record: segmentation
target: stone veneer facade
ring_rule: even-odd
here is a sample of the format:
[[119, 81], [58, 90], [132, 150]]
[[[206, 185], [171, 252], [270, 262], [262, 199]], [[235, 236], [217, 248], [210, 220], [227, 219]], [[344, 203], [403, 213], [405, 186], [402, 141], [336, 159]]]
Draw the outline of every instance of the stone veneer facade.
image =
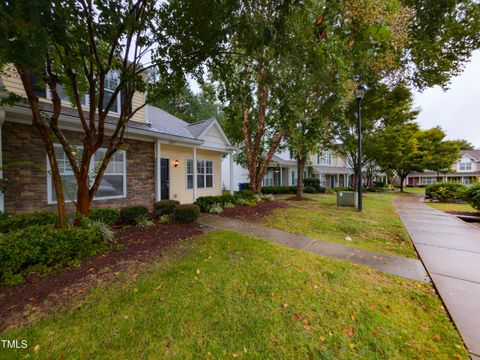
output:
[[[8, 181], [4, 195], [5, 211], [11, 213], [25, 213], [40, 210], [56, 210], [56, 205], [47, 203], [47, 158], [42, 139], [31, 125], [9, 122], [7, 117], [2, 129], [3, 161], [4, 166], [13, 161], [28, 161], [39, 166], [13, 166], [3, 171], [4, 176]], [[126, 139], [127, 149], [126, 157], [127, 161], [126, 167], [127, 177], [127, 197], [119, 199], [94, 200], [91, 207], [115, 207], [119, 208], [131, 205], [144, 205], [152, 209], [155, 198], [155, 151], [153, 142]], [[81, 144], [81, 132], [65, 131], [70, 139], [76, 139]], [[71, 209], [72, 204], [68, 204]]]

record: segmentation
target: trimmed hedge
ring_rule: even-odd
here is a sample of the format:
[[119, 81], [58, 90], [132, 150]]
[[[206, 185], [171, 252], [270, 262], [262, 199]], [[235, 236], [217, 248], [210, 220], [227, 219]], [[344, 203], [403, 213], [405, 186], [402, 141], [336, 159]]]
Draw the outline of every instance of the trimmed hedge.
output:
[[192, 204], [187, 204], [183, 205], [179, 205], [175, 206], [173, 210], [172, 215], [175, 221], [182, 223], [189, 223], [196, 222], [198, 219], [200, 214], [200, 210], [199, 206]]
[[99, 208], [95, 209], [91, 209], [88, 218], [93, 221], [97, 221], [108, 225], [113, 225], [117, 223], [119, 221], [120, 217], [120, 210], [115, 208]]
[[0, 232], [5, 233], [11, 232], [23, 229], [30, 226], [53, 225], [58, 225], [58, 216], [56, 213], [48, 211], [38, 211], [28, 214], [12, 216], [0, 220]]
[[343, 186], [345, 187], [337, 187], [333, 189], [333, 190], [337, 192], [340, 191], [353, 191], [353, 187], [347, 187]]
[[266, 186], [261, 188], [261, 192], [265, 194], [295, 194], [296, 192], [296, 186]]
[[180, 204], [180, 202], [175, 200], [160, 200], [160, 201], [154, 203], [154, 211], [156, 216], [169, 215], [173, 212], [173, 210], [176, 206]]
[[454, 182], [440, 182], [431, 184], [426, 187], [425, 193], [427, 198], [435, 199], [441, 201], [453, 200], [462, 198], [463, 194], [467, 189], [467, 186], [460, 183]]
[[471, 206], [477, 210], [480, 210], [480, 184], [478, 184], [470, 187], [466, 190], [464, 192], [462, 196], [463, 200], [464, 200], [470, 204], [471, 204]]
[[47, 272], [51, 270], [67, 267], [77, 263], [84, 257], [94, 255], [109, 245], [104, 241], [96, 228], [71, 227], [63, 230], [50, 225], [24, 227], [20, 230], [6, 234], [0, 238], [0, 283], [10, 285], [22, 282], [24, 274], [35, 271]]
[[134, 225], [136, 224], [136, 220], [141, 217], [147, 217], [149, 212], [147, 207], [146, 207], [142, 205], [137, 205], [133, 206], [130, 206], [122, 208], [120, 212], [120, 217], [123, 223], [128, 224]]
[[303, 188], [303, 192], [306, 193], [313, 194], [311, 193], [316, 193], [317, 191], [315, 187], [311, 186], [306, 186]]
[[237, 198], [242, 197], [239, 193], [235, 194], [237, 195], [225, 194], [218, 196], [206, 196], [200, 197], [196, 200], [194, 204], [198, 206], [202, 212], [207, 212], [210, 208], [216, 204], [217, 204], [223, 207], [224, 203], [235, 203]]

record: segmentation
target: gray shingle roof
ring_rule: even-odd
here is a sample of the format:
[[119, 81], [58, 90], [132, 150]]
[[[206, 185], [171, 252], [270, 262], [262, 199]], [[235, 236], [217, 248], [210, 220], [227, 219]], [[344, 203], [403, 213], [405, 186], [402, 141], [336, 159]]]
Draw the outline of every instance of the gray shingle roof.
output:
[[480, 161], [480, 150], [461, 150], [460, 153], [462, 155], [466, 154], [473, 158], [477, 161]]
[[215, 121], [216, 120], [212, 118], [210, 119], [204, 120], [193, 123], [187, 125], [187, 130], [194, 138], [198, 138], [203, 132], [211, 123]]
[[[159, 108], [152, 106], [147, 105], [146, 108], [147, 117], [146, 120], [152, 124], [148, 128], [153, 131], [165, 134], [187, 138], [196, 139], [187, 129], [188, 123], [166, 112]], [[135, 122], [130, 122], [129, 125], [133, 126]]]
[[313, 166], [313, 172], [319, 174], [353, 174], [353, 171], [349, 168], [337, 166], [332, 166], [328, 165], [322, 166], [324, 165], [321, 165], [317, 166]]

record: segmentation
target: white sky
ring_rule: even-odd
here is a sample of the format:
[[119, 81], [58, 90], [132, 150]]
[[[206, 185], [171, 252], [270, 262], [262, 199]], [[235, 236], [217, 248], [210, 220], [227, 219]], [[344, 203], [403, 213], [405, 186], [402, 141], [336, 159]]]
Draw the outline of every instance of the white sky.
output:
[[476, 51], [460, 76], [453, 78], [448, 90], [444, 91], [438, 87], [431, 88], [426, 90], [422, 93], [415, 93], [415, 106], [420, 107], [421, 111], [418, 118], [421, 127], [425, 129], [440, 125], [447, 135], [447, 139], [465, 139], [473, 143], [476, 147], [480, 147], [480, 51]]

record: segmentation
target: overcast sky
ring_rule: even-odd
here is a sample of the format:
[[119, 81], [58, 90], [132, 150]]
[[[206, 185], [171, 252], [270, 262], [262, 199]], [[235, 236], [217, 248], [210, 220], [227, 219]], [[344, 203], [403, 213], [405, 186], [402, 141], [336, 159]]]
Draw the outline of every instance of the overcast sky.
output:
[[476, 51], [471, 60], [466, 66], [464, 72], [459, 76], [453, 79], [449, 88], [446, 92], [437, 87], [425, 90], [423, 93], [415, 93], [416, 104], [421, 110], [418, 120], [422, 128], [429, 128], [440, 125], [447, 134], [448, 139], [465, 139], [473, 143], [476, 147], [480, 147], [480, 51]]

